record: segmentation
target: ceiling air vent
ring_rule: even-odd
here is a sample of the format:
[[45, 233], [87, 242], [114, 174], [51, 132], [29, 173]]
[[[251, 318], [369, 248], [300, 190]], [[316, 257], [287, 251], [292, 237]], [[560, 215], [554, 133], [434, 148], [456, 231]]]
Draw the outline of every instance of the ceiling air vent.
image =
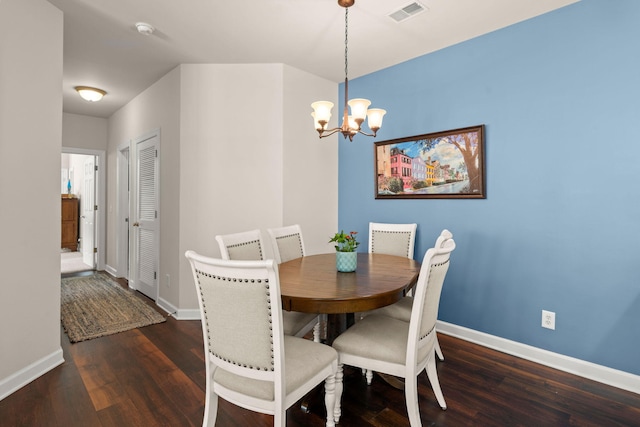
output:
[[417, 2], [413, 2], [396, 11], [392, 12], [388, 16], [398, 23], [418, 14], [426, 10], [426, 8]]

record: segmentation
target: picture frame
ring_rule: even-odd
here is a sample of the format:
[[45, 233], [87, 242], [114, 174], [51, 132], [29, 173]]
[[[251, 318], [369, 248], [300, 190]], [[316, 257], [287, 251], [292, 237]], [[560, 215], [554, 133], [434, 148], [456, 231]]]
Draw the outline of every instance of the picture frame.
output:
[[486, 199], [484, 145], [484, 125], [468, 127], [378, 142], [374, 143], [374, 167], [375, 199], [443, 199], [447, 198]]

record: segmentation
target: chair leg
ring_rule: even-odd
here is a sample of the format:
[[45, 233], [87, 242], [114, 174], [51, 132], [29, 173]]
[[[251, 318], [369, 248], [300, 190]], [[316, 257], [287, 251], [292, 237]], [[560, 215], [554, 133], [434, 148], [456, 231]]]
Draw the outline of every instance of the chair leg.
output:
[[335, 376], [335, 395], [334, 416], [335, 424], [339, 423], [339, 420], [341, 416], [341, 398], [343, 391], [343, 364], [339, 363], [337, 369]]
[[326, 427], [335, 427], [336, 421], [334, 413], [336, 401], [336, 396], [335, 392], [336, 388], [336, 382], [335, 375], [331, 375], [325, 379], [325, 404], [327, 415], [326, 423]]
[[274, 427], [286, 427], [286, 408], [281, 411], [279, 410], [275, 411], [274, 416]]
[[218, 396], [211, 390], [210, 385], [208, 380], [207, 382], [205, 396], [205, 405], [203, 423], [203, 427], [214, 427], [216, 422], [218, 405]]
[[438, 340], [437, 336], [436, 334], [435, 345], [435, 349], [437, 356], [440, 361], [444, 361], [444, 356], [442, 351]]
[[313, 329], [313, 338], [314, 342], [320, 343], [321, 341], [321, 325], [319, 320], [314, 326]]
[[371, 384], [373, 377], [373, 371], [369, 369], [367, 369], [365, 373], [366, 377], [367, 385], [371, 385]]
[[426, 370], [427, 375], [430, 382], [438, 403], [443, 410], [446, 410], [447, 406], [440, 386], [437, 373], [435, 360], [432, 355], [427, 363]]
[[417, 375], [409, 375], [404, 379], [405, 383], [405, 397], [407, 409], [408, 414], [411, 427], [420, 427], [422, 426], [420, 418], [419, 407], [418, 403], [417, 380]]

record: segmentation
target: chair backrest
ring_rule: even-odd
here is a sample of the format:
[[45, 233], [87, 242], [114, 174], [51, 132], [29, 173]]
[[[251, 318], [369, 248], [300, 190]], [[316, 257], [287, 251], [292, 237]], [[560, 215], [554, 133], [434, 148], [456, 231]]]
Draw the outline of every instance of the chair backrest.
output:
[[262, 240], [262, 235], [259, 229], [254, 230], [238, 233], [223, 235], [218, 235], [215, 237], [218, 243], [223, 260], [265, 260], [264, 247]]
[[[283, 335], [279, 280], [277, 266], [273, 260], [255, 261], [244, 261], [224, 260], [206, 257], [188, 250], [185, 255], [190, 262], [198, 297], [203, 331], [205, 351], [211, 363], [231, 373], [250, 378], [274, 382], [276, 395], [282, 391], [283, 347]], [[208, 362], [206, 363], [208, 378], [212, 378]]]
[[269, 234], [273, 248], [275, 261], [279, 264], [296, 258], [298, 258], [305, 256], [305, 252], [304, 243], [300, 226], [297, 224], [289, 226], [277, 228], [271, 228], [267, 230]]
[[415, 233], [416, 235], [417, 224], [397, 224], [377, 223], [369, 222], [369, 253], [379, 253], [406, 257], [410, 259], [414, 258]]
[[427, 356], [432, 356], [436, 337], [436, 324], [442, 287], [450, 264], [450, 255], [456, 246], [452, 233], [444, 229], [436, 242], [436, 246], [427, 250], [424, 257], [416, 286], [414, 290], [413, 303], [410, 321], [407, 354], [407, 366], [425, 360]]

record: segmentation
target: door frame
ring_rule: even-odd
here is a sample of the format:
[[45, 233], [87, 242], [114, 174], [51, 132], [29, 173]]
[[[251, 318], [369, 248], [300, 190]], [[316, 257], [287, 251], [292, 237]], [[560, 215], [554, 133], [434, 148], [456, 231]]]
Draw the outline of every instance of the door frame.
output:
[[85, 155], [95, 156], [98, 169], [95, 178], [96, 182], [95, 186], [96, 192], [95, 197], [98, 208], [96, 215], [94, 230], [94, 244], [97, 249], [96, 264], [96, 270], [105, 270], [106, 256], [105, 252], [106, 244], [106, 154], [105, 150], [99, 150], [80, 148], [66, 147], [62, 147], [61, 153]]
[[131, 168], [130, 164], [131, 156], [131, 139], [119, 145], [117, 151], [117, 157], [116, 190], [117, 194], [116, 209], [116, 218], [117, 224], [116, 231], [117, 235], [116, 254], [117, 265], [115, 275], [118, 277], [129, 279], [129, 229], [130, 207], [130, 180]]

